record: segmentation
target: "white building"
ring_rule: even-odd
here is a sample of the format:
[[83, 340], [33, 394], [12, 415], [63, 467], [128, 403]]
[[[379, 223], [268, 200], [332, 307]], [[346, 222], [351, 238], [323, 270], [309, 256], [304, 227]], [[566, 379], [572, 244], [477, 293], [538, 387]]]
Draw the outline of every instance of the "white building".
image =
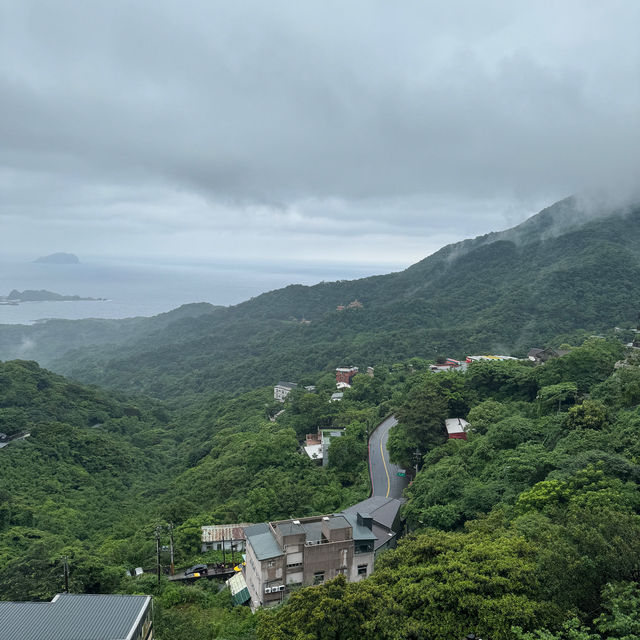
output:
[[297, 383], [287, 382], [279, 382], [274, 388], [274, 400], [284, 403], [285, 399], [293, 389], [297, 388]]

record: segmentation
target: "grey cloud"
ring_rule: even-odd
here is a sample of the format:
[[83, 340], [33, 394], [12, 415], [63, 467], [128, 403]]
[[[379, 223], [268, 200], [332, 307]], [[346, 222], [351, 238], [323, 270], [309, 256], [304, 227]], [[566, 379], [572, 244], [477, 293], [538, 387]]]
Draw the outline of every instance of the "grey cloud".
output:
[[596, 183], [613, 189], [633, 182], [640, 159], [640, 46], [636, 35], [640, 5], [630, 0], [608, 4], [501, 2], [403, 3], [397, 6], [381, 2], [135, 2], [24, 2], [0, 2], [0, 91], [4, 108], [0, 126], [1, 219], [51, 220], [84, 230], [111, 227], [115, 233], [171, 234], [185, 225], [208, 232], [251, 233], [258, 229], [301, 236], [423, 235], [477, 234], [518, 222], [537, 207]]

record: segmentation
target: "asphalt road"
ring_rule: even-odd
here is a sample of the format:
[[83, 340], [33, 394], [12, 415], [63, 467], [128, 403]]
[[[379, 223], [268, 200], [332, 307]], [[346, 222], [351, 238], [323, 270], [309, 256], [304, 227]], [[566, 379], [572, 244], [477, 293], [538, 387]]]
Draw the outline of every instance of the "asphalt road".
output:
[[379, 496], [391, 498], [401, 498], [404, 489], [408, 483], [407, 478], [398, 476], [399, 467], [390, 463], [386, 446], [390, 428], [398, 424], [395, 416], [390, 416], [377, 426], [369, 438], [369, 464], [373, 488], [372, 496]]

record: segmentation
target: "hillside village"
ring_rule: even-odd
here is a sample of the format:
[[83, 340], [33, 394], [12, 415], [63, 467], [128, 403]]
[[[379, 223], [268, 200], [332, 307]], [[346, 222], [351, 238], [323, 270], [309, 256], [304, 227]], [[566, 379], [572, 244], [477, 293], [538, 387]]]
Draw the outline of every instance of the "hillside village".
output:
[[[509, 505], [545, 479], [551, 468], [569, 465], [563, 479], [612, 454], [590, 450], [589, 457], [564, 452], [562, 442], [616, 428], [615, 415], [626, 416], [640, 401], [637, 330], [625, 329], [587, 338], [581, 346], [530, 349], [524, 358], [487, 354], [429, 360], [414, 358], [404, 362], [358, 367], [350, 364], [244, 395], [223, 406], [228, 411], [206, 454], [182, 477], [178, 476], [157, 506], [160, 525], [139, 537], [124, 558], [127, 576], [115, 569], [111, 588], [128, 593], [154, 589], [160, 599], [167, 589], [206, 589], [205, 585], [225, 581], [230, 602], [240, 611], [274, 610], [274, 618], [258, 618], [260, 625], [275, 622], [309, 585], [319, 594], [338, 585], [378, 584], [397, 560], [430, 529], [457, 536], [465, 520], [489, 517], [495, 504]], [[19, 418], [24, 409], [0, 412], [6, 437], [0, 455], [17, 466], [2, 481], [18, 496], [21, 488], [14, 479], [41, 470], [23, 461], [33, 451], [61, 439], [50, 427], [31, 428], [27, 440], [11, 440], [18, 424], [28, 427], [59, 391], [82, 402], [59, 405], [63, 420], [70, 421], [83, 442], [102, 442], [100, 452], [120, 446], [108, 439], [115, 430], [121, 442], [130, 426], [150, 419], [151, 414], [132, 406], [121, 406], [39, 369], [35, 363], [7, 363], [2, 374], [6, 405], [19, 397], [6, 381], [23, 380], [20, 397], [29, 398], [30, 419]], [[497, 457], [489, 476], [476, 479], [482, 468], [468, 470], [463, 457], [480, 448]], [[66, 570], [72, 590], [88, 578], [77, 555]], [[229, 499], [223, 509], [207, 507], [206, 499], [226, 483]], [[199, 506], [192, 500], [181, 513], [184, 496], [196, 496], [201, 505], [198, 517], [188, 516]], [[228, 482], [223, 475], [241, 468], [255, 469]], [[114, 481], [107, 469], [101, 481], [101, 493]], [[156, 547], [151, 560], [144, 550], [150, 539]], [[621, 458], [610, 469], [625, 471]], [[120, 514], [109, 515], [117, 524]], [[149, 472], [138, 462], [142, 475]], [[295, 504], [288, 496], [299, 494]], [[8, 584], [22, 584], [10, 577]]]
[[[416, 469], [405, 470], [394, 465], [386, 458], [387, 483], [390, 468], [400, 478], [404, 478], [397, 495], [376, 494], [337, 513], [252, 524], [202, 525], [202, 551], [219, 550], [243, 555], [241, 565], [227, 565], [234, 574], [226, 581], [236, 604], [246, 604], [254, 611], [261, 607], [270, 607], [282, 603], [289, 594], [300, 587], [318, 585], [343, 574], [349, 582], [358, 582], [373, 573], [376, 560], [381, 553], [396, 546], [401, 536], [409, 530], [401, 508], [406, 501], [401, 490], [415, 478]], [[471, 355], [462, 360], [442, 357], [427, 368], [433, 374], [449, 372], [465, 373], [476, 363], [527, 362], [537, 367], [570, 353], [570, 349], [532, 348], [524, 359], [501, 355]], [[319, 428], [317, 432], [307, 433], [300, 450], [314, 461], [328, 466], [331, 440], [344, 435], [345, 429]], [[443, 419], [442, 428], [449, 440], [465, 440], [475, 429], [463, 416]], [[273, 400], [286, 406], [275, 415], [284, 415], [291, 392], [317, 393], [316, 385], [299, 386], [290, 382], [281, 382], [273, 387]], [[359, 373], [359, 367], [343, 366], [335, 368], [335, 384], [341, 400]], [[366, 377], [375, 378], [374, 367], [366, 367]], [[621, 360], [614, 367], [634, 366]], [[334, 392], [328, 402], [337, 401]], [[180, 579], [194, 579], [192, 574]], [[371, 452], [368, 463], [372, 469]], [[204, 573], [207, 578], [216, 575]]]
[[593, 2], [153, 2], [49, 2], [10, 0], [1, 9], [0, 299], [0, 640], [640, 640], [640, 1]]

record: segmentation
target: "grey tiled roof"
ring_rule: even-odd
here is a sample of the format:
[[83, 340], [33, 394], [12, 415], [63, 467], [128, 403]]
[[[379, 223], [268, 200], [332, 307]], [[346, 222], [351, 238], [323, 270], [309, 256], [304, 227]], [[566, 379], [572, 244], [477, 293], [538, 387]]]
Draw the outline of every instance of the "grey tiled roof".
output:
[[50, 602], [8, 602], [0, 601], [0, 638], [14, 640], [127, 640], [151, 602], [150, 596], [112, 595], [86, 595], [60, 594]]

